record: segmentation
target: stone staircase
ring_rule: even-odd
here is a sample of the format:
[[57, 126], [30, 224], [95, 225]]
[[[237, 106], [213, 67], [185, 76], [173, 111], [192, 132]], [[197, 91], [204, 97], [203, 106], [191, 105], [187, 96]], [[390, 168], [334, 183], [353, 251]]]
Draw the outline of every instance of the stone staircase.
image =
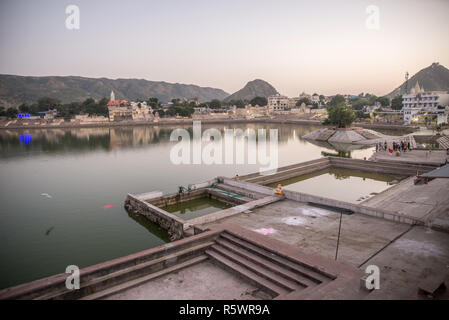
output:
[[368, 139], [377, 139], [382, 138], [366, 130], [361, 130], [356, 132], [365, 138]]
[[61, 274], [0, 291], [0, 300], [14, 300], [25, 299], [30, 300], [71, 299], [90, 300], [101, 299], [139, 286], [157, 278], [206, 261], [210, 261], [259, 288], [269, 297], [276, 299], [320, 299], [324, 294], [334, 293], [338, 295], [347, 285], [348, 278], [351, 284], [358, 284], [358, 270], [318, 256], [308, 255], [277, 240], [263, 236], [235, 225], [222, 224], [200, 234], [171, 243], [81, 269], [80, 274], [80, 290], [68, 290], [65, 284], [68, 274]]
[[320, 133], [316, 139], [316, 140], [321, 141], [326, 141], [335, 134], [336, 131], [334, 130], [329, 129]]
[[89, 267], [80, 270], [80, 290], [67, 290], [65, 283], [68, 274], [58, 275], [0, 291], [0, 300], [6, 299], [23, 300], [72, 300], [76, 299], [87, 300], [100, 299], [140, 285], [156, 278], [202, 262], [208, 259], [205, 250], [213, 244], [217, 233], [206, 233], [192, 238], [179, 240], [175, 245], [169, 244], [158, 247]]
[[314, 288], [320, 287], [332, 281], [333, 278], [317, 270], [288, 259], [239, 237], [224, 231], [215, 241], [215, 244], [208, 248], [205, 253], [215, 262], [226, 269], [240, 276], [270, 294], [273, 298], [285, 296], [292, 292], [304, 291], [304, 293], [309, 293]]
[[449, 136], [445, 136], [438, 138], [437, 141], [442, 149], [449, 149]]
[[275, 174], [269, 175], [260, 175], [254, 176], [248, 177], [250, 178], [245, 177], [244, 181], [263, 185], [267, 185], [272, 183], [276, 183], [281, 181], [296, 177], [309, 173], [316, 172], [321, 170], [325, 170], [330, 168], [330, 161], [326, 158], [321, 158], [319, 159], [310, 161], [302, 163], [279, 168]]

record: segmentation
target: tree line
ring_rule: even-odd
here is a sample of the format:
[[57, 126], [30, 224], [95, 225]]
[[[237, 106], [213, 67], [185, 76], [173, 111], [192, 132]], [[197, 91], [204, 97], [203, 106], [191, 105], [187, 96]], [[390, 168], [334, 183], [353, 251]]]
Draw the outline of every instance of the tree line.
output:
[[[18, 113], [27, 113], [34, 115], [53, 109], [57, 109], [58, 117], [69, 118], [79, 114], [84, 114], [108, 116], [108, 111], [107, 104], [109, 100], [105, 97], [97, 101], [91, 98], [86, 99], [82, 102], [61, 103], [61, 101], [57, 99], [49, 97], [43, 97], [35, 103], [31, 104], [23, 104], [16, 108], [10, 108], [6, 109], [0, 106], [0, 116], [5, 116], [11, 118], [16, 118]], [[137, 100], [138, 103], [145, 101], [153, 109], [153, 113], [157, 113], [162, 117], [168, 116], [170, 117], [178, 115], [185, 117], [190, 117], [194, 112], [194, 107], [207, 108], [214, 110], [225, 109], [235, 105], [238, 108], [243, 108], [249, 104], [253, 106], [265, 106], [269, 103], [266, 97], [257, 96], [250, 100], [241, 100], [221, 101], [216, 99], [196, 105], [195, 101], [188, 101], [181, 99], [172, 99], [170, 108], [164, 108], [158, 98], [152, 97], [146, 100]], [[361, 118], [365, 118], [368, 116], [362, 110], [365, 105], [374, 105], [377, 101], [383, 107], [387, 106], [391, 104], [392, 109], [397, 110], [402, 109], [402, 97], [399, 95], [391, 100], [387, 97], [378, 97], [374, 95], [361, 93], [357, 96], [348, 99], [348, 104], [355, 113], [356, 117]], [[334, 107], [342, 103], [346, 103], [344, 96], [337, 94], [325, 105], [327, 108]], [[309, 98], [305, 97], [296, 102], [296, 106], [300, 106], [303, 103], [318, 109], [319, 104], [310, 100]], [[324, 105], [325, 97], [320, 94], [320, 104]]]

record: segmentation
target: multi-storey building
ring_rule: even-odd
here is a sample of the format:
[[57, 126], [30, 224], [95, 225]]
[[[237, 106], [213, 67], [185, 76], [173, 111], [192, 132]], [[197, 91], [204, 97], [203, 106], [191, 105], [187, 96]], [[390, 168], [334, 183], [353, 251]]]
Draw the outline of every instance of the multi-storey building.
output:
[[270, 111], [282, 111], [289, 107], [289, 98], [285, 96], [277, 94], [278, 95], [273, 95], [268, 97], [268, 106]]
[[430, 116], [437, 116], [438, 122], [447, 122], [447, 113], [445, 113], [445, 107], [449, 105], [449, 95], [447, 92], [437, 91], [425, 91], [423, 87], [420, 87], [418, 81], [415, 86], [411, 89], [409, 93], [402, 96], [403, 107], [402, 110], [404, 117], [404, 123], [409, 124], [417, 120], [421, 115]]

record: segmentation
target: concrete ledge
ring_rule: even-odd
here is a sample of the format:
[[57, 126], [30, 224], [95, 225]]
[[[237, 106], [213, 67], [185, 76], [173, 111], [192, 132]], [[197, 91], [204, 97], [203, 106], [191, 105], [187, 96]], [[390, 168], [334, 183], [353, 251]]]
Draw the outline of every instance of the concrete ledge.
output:
[[399, 213], [384, 210], [376, 208], [369, 207], [358, 204], [354, 204], [333, 199], [322, 197], [312, 195], [288, 190], [284, 190], [284, 196], [288, 199], [294, 200], [295, 201], [304, 202], [332, 207], [339, 209], [348, 210], [357, 213], [376, 217], [397, 222], [414, 225], [425, 225], [425, 221], [421, 219], [408, 217]]
[[197, 218], [193, 219], [187, 221], [188, 226], [194, 226], [208, 223], [215, 222], [234, 215], [265, 205], [281, 200], [282, 200], [282, 197], [272, 195], [274, 196], [270, 196], [260, 199], [256, 200], [240, 205], [230, 208], [213, 213], [208, 214]]
[[[136, 253], [80, 269], [81, 289], [84, 283], [92, 279], [106, 275], [150, 260], [159, 258], [184, 249], [191, 247], [195, 244], [206, 242], [215, 239], [218, 235], [220, 231], [207, 231], [196, 236], [180, 240]], [[5, 289], [0, 291], [0, 300], [23, 299], [33, 299], [39, 296], [45, 295], [52, 292], [56, 292], [65, 288], [65, 282], [69, 274], [63, 273], [20, 285]]]
[[151, 221], [157, 224], [167, 231], [171, 240], [177, 240], [182, 238], [184, 228], [183, 228], [185, 221], [170, 213], [158, 207], [138, 198], [129, 193], [125, 201], [125, 207], [130, 211], [135, 214], [140, 214], [145, 216]]

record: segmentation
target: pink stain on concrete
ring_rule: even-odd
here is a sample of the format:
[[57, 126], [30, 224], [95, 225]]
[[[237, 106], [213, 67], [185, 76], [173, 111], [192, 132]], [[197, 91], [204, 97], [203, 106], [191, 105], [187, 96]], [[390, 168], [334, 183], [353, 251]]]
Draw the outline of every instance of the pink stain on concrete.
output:
[[254, 231], [261, 234], [266, 235], [270, 234], [275, 233], [278, 231], [272, 228], [261, 228], [260, 229], [256, 229], [252, 230]]

